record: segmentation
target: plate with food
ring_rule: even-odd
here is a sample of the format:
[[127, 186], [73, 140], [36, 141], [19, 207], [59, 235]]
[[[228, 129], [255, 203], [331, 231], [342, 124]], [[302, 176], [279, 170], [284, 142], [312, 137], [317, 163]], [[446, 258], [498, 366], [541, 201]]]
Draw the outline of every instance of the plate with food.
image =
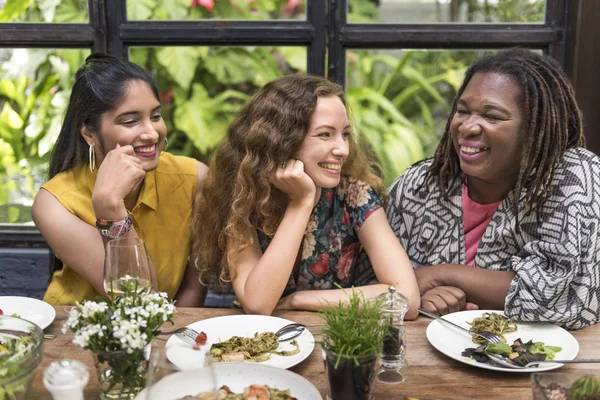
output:
[[37, 299], [19, 296], [0, 296], [0, 312], [4, 315], [12, 316], [24, 319], [34, 323], [42, 329], [44, 329], [52, 323], [56, 314], [54, 308], [49, 304]]
[[[322, 400], [321, 395], [314, 385], [301, 376], [289, 371], [271, 366], [254, 363], [222, 363], [207, 367], [182, 371], [166, 376], [151, 387], [142, 391], [135, 400], [157, 399], [166, 400], [236, 399], [265, 398], [284, 400], [292, 400], [296, 399], [309, 400]], [[221, 397], [214, 397], [213, 392], [216, 388]]]
[[430, 344], [442, 353], [458, 361], [481, 368], [499, 371], [528, 373], [545, 371], [559, 368], [563, 364], [542, 364], [538, 366], [521, 369], [515, 369], [504, 367], [490, 361], [484, 353], [485, 351], [500, 355], [510, 362], [516, 365], [523, 365], [530, 361], [571, 360], [577, 356], [579, 349], [578, 343], [574, 336], [562, 328], [550, 323], [542, 322], [532, 323], [528, 322], [512, 321], [497, 311], [483, 310], [471, 310], [453, 313], [443, 316], [443, 318], [474, 332], [490, 331], [503, 338], [506, 342], [496, 345], [490, 345], [481, 342], [468, 336], [465, 332], [437, 320], [432, 321], [427, 328], [426, 335]]
[[295, 340], [280, 342], [274, 333], [286, 325], [293, 323], [289, 320], [271, 316], [249, 315], [232, 315], [212, 318], [193, 323], [187, 326], [200, 333], [198, 345], [191, 345], [172, 335], [166, 343], [166, 354], [168, 359], [179, 368], [183, 370], [202, 367], [211, 363], [242, 362], [267, 365], [285, 369], [292, 367], [305, 359], [312, 353], [315, 343], [313, 336], [307, 328]]

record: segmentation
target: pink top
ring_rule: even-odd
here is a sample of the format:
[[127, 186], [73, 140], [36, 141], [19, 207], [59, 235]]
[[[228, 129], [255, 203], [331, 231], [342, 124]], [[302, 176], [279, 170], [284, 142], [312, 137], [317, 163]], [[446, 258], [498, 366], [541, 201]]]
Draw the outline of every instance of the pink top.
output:
[[475, 202], [469, 198], [467, 184], [463, 184], [463, 221], [466, 246], [466, 259], [468, 265], [473, 265], [476, 253], [481, 239], [486, 229], [501, 201], [488, 204], [480, 204]]

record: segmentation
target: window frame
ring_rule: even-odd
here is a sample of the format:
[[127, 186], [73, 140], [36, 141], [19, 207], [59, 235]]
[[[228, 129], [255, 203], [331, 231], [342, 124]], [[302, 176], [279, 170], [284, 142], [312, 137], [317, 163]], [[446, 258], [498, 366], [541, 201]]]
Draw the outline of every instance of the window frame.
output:
[[[346, 49], [489, 49], [519, 45], [541, 50], [557, 59], [573, 79], [577, 76], [577, 71], [584, 63], [579, 37], [586, 34], [582, 30], [582, 21], [590, 16], [583, 15], [583, 0], [546, 0], [545, 23], [527, 24], [520, 23], [492, 24], [454, 23], [432, 24], [423, 23], [411, 24], [351, 24], [347, 22], [348, 0], [306, 0], [306, 20], [235, 21], [231, 20], [181, 21], [127, 21], [126, 0], [88, 0], [90, 19], [88, 23], [61, 24], [47, 23], [0, 23], [0, 48], [88, 48], [95, 52], [103, 52], [127, 58], [130, 46], [301, 46], [307, 48], [307, 73], [324, 76], [344, 84], [346, 80]], [[0, 247], [42, 247], [47, 246], [34, 226], [0, 225]], [[600, 28], [588, 26], [588, 33], [599, 35]], [[600, 150], [600, 140], [594, 135], [591, 143]], [[600, 18], [600, 6], [592, 11]], [[586, 79], [591, 80], [594, 75], [586, 74]], [[589, 96], [589, 101], [599, 102]]]

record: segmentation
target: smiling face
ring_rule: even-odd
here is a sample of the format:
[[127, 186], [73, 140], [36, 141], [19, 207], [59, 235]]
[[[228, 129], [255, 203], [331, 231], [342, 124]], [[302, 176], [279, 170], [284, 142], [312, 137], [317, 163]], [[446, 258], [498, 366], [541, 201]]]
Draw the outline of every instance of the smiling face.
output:
[[[160, 104], [149, 85], [141, 80], [129, 82], [124, 98], [114, 109], [104, 113], [101, 118], [100, 125], [100, 131], [95, 140], [96, 162], [100, 165], [106, 153], [115, 148], [117, 144], [121, 146], [130, 145], [134, 147], [136, 157], [140, 159], [142, 166], [145, 171], [157, 169], [160, 153], [164, 146], [167, 131], [165, 123], [161, 115]], [[98, 138], [102, 143], [98, 147]]]
[[311, 119], [309, 130], [304, 139], [301, 147], [294, 157], [303, 162], [305, 171], [314, 182], [317, 188], [331, 188], [337, 186], [340, 181], [342, 166], [349, 153], [350, 127], [346, 109], [340, 98], [336, 96], [318, 98], [316, 107]]
[[522, 106], [520, 102], [521, 88], [514, 79], [507, 75], [491, 72], [475, 73], [457, 102], [456, 111], [451, 121], [450, 130], [454, 147], [459, 158], [462, 171], [469, 176], [469, 185], [480, 180], [488, 184], [512, 187], [518, 178], [520, 162], [523, 150], [525, 124]]

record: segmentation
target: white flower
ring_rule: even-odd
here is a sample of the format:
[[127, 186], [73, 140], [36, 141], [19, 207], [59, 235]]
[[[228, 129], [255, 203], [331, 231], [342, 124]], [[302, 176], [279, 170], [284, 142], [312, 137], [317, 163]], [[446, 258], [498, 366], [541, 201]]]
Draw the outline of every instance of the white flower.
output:
[[85, 301], [81, 310], [81, 313], [84, 318], [88, 318], [93, 317], [98, 313], [105, 313], [108, 309], [108, 303], [100, 303], [89, 301]]
[[81, 314], [79, 311], [79, 305], [78, 305], [71, 308], [67, 321], [66, 321], [61, 330], [63, 334], [65, 334], [69, 328], [74, 329], [79, 324], [79, 320], [81, 316]]
[[88, 347], [89, 341], [92, 336], [97, 335], [100, 337], [104, 336], [100, 325], [89, 325], [84, 327], [77, 331], [73, 340], [73, 343], [85, 348]]
[[73, 343], [96, 352], [110, 350], [124, 350], [129, 354], [142, 349], [156, 336], [156, 332], [163, 322], [169, 321], [176, 311], [174, 304], [169, 300], [166, 293], [149, 293], [140, 290], [117, 297], [113, 303], [86, 301], [71, 308], [68, 318], [63, 327], [63, 332], [70, 330], [75, 332]]

